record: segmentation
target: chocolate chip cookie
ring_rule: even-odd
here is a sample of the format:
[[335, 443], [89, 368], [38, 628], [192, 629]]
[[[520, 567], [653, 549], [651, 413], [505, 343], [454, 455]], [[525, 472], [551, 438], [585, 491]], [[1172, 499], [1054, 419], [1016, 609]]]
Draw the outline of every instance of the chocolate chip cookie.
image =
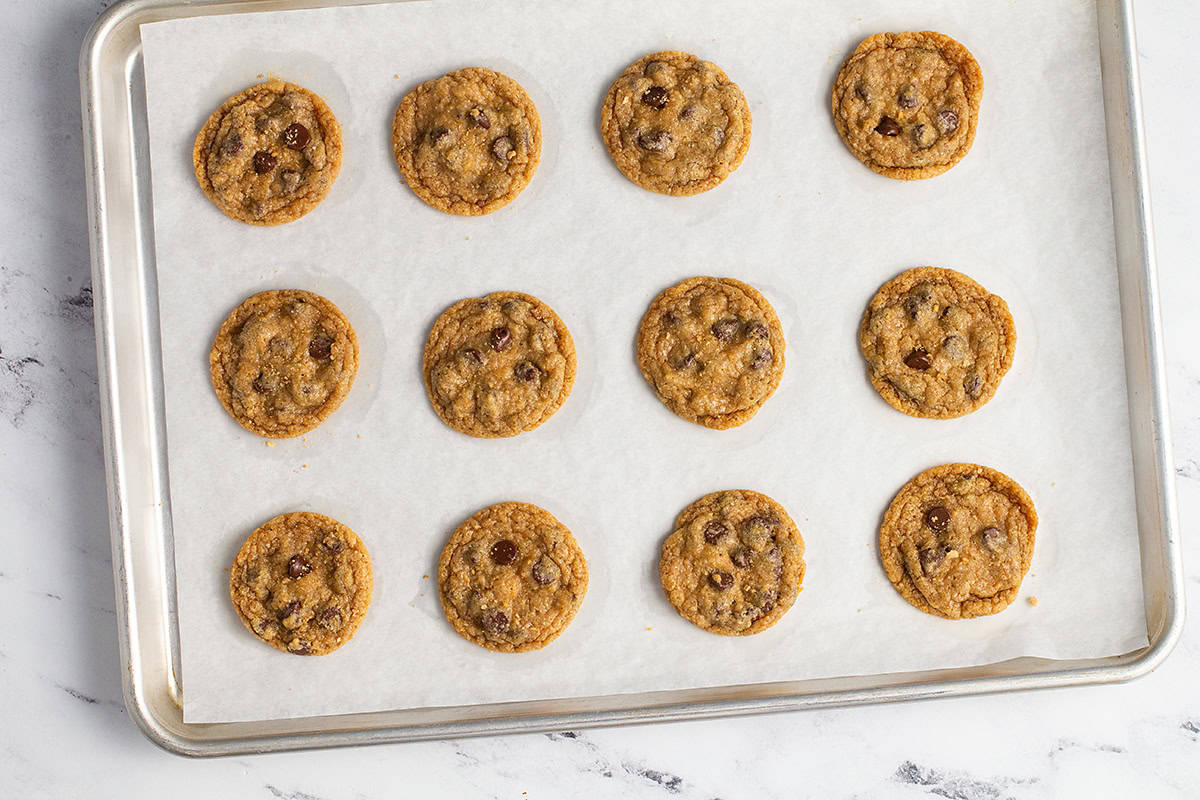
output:
[[576, 356], [572, 338], [564, 323], [552, 309], [534, 296], [516, 292], [495, 292], [484, 297], [461, 300], [442, 313], [431, 330], [424, 350], [423, 369], [427, 392], [436, 414], [449, 426], [468, 435], [485, 438], [509, 437], [531, 430], [548, 420], [564, 403], [572, 390], [576, 372]]
[[962, 416], [979, 408], [991, 399], [1014, 359], [1017, 333], [1006, 303], [963, 274], [950, 269], [923, 267], [906, 271], [883, 286], [868, 305], [859, 329], [859, 346], [866, 360], [871, 383], [889, 404], [910, 416], [942, 419]]
[[215, 393], [229, 414], [246, 429], [263, 437], [282, 438], [296, 437], [315, 428], [339, 407], [353, 384], [358, 364], [359, 345], [349, 321], [331, 301], [310, 292], [290, 289], [265, 291], [249, 297], [230, 314], [218, 331], [210, 355], [210, 373]]
[[588, 588], [587, 562], [572, 533], [550, 513], [532, 504], [506, 501], [480, 510], [453, 532], [441, 555], [438, 571], [438, 585], [443, 609], [451, 625], [461, 636], [485, 648], [501, 652], [522, 652], [541, 648], [559, 636], [575, 616]]
[[865, 39], [844, 63], [835, 81], [832, 94], [833, 119], [839, 134], [853, 155], [875, 172], [893, 178], [907, 180], [929, 178], [945, 172], [961, 160], [971, 148], [976, 131], [984, 80], [977, 61], [963, 45], [938, 32], [879, 33]]
[[343, 524], [317, 513], [299, 512], [276, 516], [253, 532], [242, 545], [230, 570], [230, 595], [240, 619], [255, 636], [279, 650], [298, 655], [324, 655], [349, 642], [368, 611], [373, 587], [372, 570], [367, 550], [357, 535]]
[[315, 208], [331, 190], [341, 166], [343, 147], [340, 126], [323, 99], [303, 87], [277, 80], [251, 87], [225, 101], [210, 117], [197, 136], [193, 150], [193, 165], [197, 179], [206, 196], [228, 217], [255, 225], [275, 225], [294, 221]]
[[394, 157], [409, 187], [427, 204], [442, 211], [460, 215], [484, 215], [508, 204], [524, 190], [535, 174], [541, 154], [541, 124], [537, 109], [523, 87], [511, 78], [489, 69], [468, 67], [422, 84], [404, 96], [393, 119], [392, 140]]
[[669, 195], [693, 195], [715, 188], [742, 163], [750, 144], [752, 121], [747, 101], [738, 86], [717, 66], [684, 52], [668, 51], [649, 54], [630, 65], [612, 84], [601, 108], [602, 137], [615, 164], [628, 179], [645, 189]]
[[660, 563], [660, 578], [667, 597], [682, 617], [708, 631], [725, 635], [752, 635], [772, 626], [791, 608], [800, 590], [805, 569], [803, 540], [796, 526], [782, 506], [768, 496], [750, 490], [732, 490], [707, 494], [684, 509], [676, 519], [674, 532], [664, 542]]
[[663, 402], [679, 417], [710, 428], [725, 429], [743, 424], [752, 418], [776, 389], [783, 373], [785, 344], [779, 320], [767, 299], [751, 286], [730, 278], [694, 277], [664, 291], [656, 297], [642, 319], [637, 339], [637, 359], [643, 375]]
[[1014, 600], [1031, 563], [1038, 517], [1030, 497], [1014, 480], [995, 470], [975, 464], [955, 463], [931, 468], [913, 478], [900, 490], [886, 512], [879, 533], [880, 556], [888, 579], [907, 602], [927, 613], [955, 620], [998, 613]]

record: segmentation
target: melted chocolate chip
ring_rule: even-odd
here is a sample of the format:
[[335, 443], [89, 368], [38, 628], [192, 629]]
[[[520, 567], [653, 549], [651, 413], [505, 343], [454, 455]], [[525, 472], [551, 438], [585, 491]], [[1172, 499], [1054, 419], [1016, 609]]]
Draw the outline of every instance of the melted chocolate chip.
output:
[[648, 151], [655, 152], [662, 152], [666, 150], [674, 139], [669, 132], [661, 130], [641, 133], [637, 139], [639, 146]]
[[878, 133], [885, 136], [896, 136], [900, 134], [901, 128], [897, 122], [890, 117], [884, 116], [874, 130]]
[[904, 359], [904, 363], [909, 367], [913, 369], [923, 371], [929, 369], [932, 365], [932, 360], [928, 352], [923, 347], [919, 347], [912, 350]]
[[497, 159], [503, 162], [507, 162], [513, 153], [513, 145], [511, 139], [507, 136], [500, 136], [494, 140], [491, 146], [491, 153]]
[[312, 652], [308, 643], [302, 640], [296, 640], [289, 642], [287, 646], [288, 652], [297, 655], [311, 655]]
[[541, 557], [533, 566], [531, 570], [531, 575], [533, 579], [538, 585], [545, 586], [552, 584], [559, 579], [561, 573], [559, 567], [553, 561], [545, 557]]
[[342, 540], [331, 534], [325, 537], [320, 544], [329, 552], [333, 554], [339, 553], [344, 547]]
[[519, 555], [519, 551], [516, 545], [510, 540], [503, 539], [498, 541], [490, 548], [489, 555], [492, 561], [496, 564], [502, 566], [511, 565], [517, 561]]
[[966, 358], [968, 351], [966, 339], [962, 335], [952, 334], [944, 339], [942, 343], [942, 354], [947, 358], [955, 362], [961, 362]]
[[238, 132], [234, 131], [222, 143], [220, 149], [221, 154], [228, 157], [236, 155], [242, 151], [243, 147], [243, 140], [241, 136]]
[[514, 374], [517, 380], [526, 383], [532, 383], [536, 381], [541, 371], [532, 363], [528, 361], [522, 361], [515, 366], [514, 370]]
[[695, 362], [695, 354], [690, 352], [682, 351], [678, 354], [672, 354], [668, 360], [671, 367], [677, 370], [683, 370], [692, 366]]
[[697, 111], [695, 106], [689, 105], [680, 111], [678, 118], [681, 120], [689, 120], [696, 116]]
[[900, 92], [897, 99], [898, 104], [903, 108], [909, 109], [916, 108], [918, 103], [915, 86], [912, 84], [908, 84]]
[[759, 321], [747, 323], [745, 330], [746, 336], [757, 338], [769, 338], [769, 329], [765, 324]]
[[481, 108], [475, 107], [468, 112], [468, 117], [479, 127], [486, 130], [490, 129], [491, 123], [486, 113]]
[[953, 110], [945, 109], [938, 112], [936, 116], [936, 124], [938, 129], [942, 134], [947, 135], [956, 131], [959, 125], [959, 117]]
[[280, 173], [280, 181], [284, 192], [289, 194], [295, 191], [300, 185], [302, 181], [302, 176], [298, 171], [290, 170], [285, 170]]
[[716, 588], [723, 591], [732, 587], [734, 582], [733, 576], [728, 572], [720, 570], [715, 570], [709, 574], [709, 582]]
[[330, 358], [333, 339], [325, 334], [319, 334], [310, 341], [308, 348], [308, 352], [311, 358], [315, 360], [325, 360]]
[[713, 334], [719, 341], [728, 342], [732, 340], [740, 327], [739, 322], [735, 319], [724, 319], [716, 322], [710, 327]]
[[769, 348], [756, 350], [753, 355], [750, 364], [750, 368], [754, 370], [759, 370], [771, 364], [773, 357], [773, 351]]
[[927, 284], [918, 284], [905, 296], [904, 303], [905, 310], [913, 320], [919, 320], [923, 315], [931, 313], [933, 308], [933, 299], [932, 294]]
[[1007, 543], [1007, 537], [1005, 532], [995, 527], [987, 527], [981, 533], [983, 545], [986, 549], [992, 552], [997, 552], [1003, 548]]
[[927, 511], [924, 517], [925, 524], [934, 531], [939, 532], [946, 530], [950, 523], [951, 517], [949, 510], [943, 506], [935, 506]]
[[268, 394], [274, 391], [276, 387], [272, 382], [261, 373], [252, 381], [252, 386], [255, 391], [261, 394]]
[[297, 122], [289, 125], [283, 132], [283, 142], [287, 148], [297, 151], [303, 150], [305, 146], [309, 143], [311, 137], [308, 128]]
[[449, 131], [444, 128], [437, 128], [429, 132], [429, 140], [431, 145], [436, 146], [446, 140], [449, 135]]
[[499, 352], [506, 350], [511, 346], [512, 340], [511, 333], [507, 327], [501, 326], [492, 330], [490, 337], [490, 344], [494, 351]]
[[311, 564], [301, 555], [298, 554], [291, 557], [287, 567], [289, 577], [296, 579], [308, 574], [313, 570]]
[[716, 544], [729, 534], [729, 529], [723, 522], [716, 520], [711, 520], [704, 526], [703, 535], [706, 542], [710, 544]]
[[319, 614], [317, 618], [318, 622], [321, 626], [334, 631], [339, 630], [343, 624], [342, 613], [337, 607], [328, 607]]
[[509, 617], [503, 610], [494, 610], [485, 614], [481, 617], [480, 624], [485, 631], [497, 635], [504, 633], [507, 629], [509, 625]]
[[299, 613], [302, 608], [302, 602], [297, 599], [290, 602], [278, 612], [278, 619], [283, 620]]
[[253, 171], [257, 174], [264, 174], [269, 172], [275, 168], [278, 162], [276, 157], [267, 151], [257, 151], [253, 157], [252, 163]]
[[981, 377], [977, 373], [972, 373], [965, 377], [963, 383], [966, 394], [973, 399], [978, 397], [981, 392], [983, 384]]
[[865, 102], [870, 102], [870, 92], [865, 84], [858, 84], [855, 89], [855, 95]]
[[674, 326], [679, 324], [680, 320], [678, 316], [673, 312], [669, 311], [663, 314], [662, 319], [663, 324], [670, 326]]
[[482, 357], [479, 351], [473, 348], [468, 348], [462, 351], [463, 357], [469, 362], [477, 366], [482, 365], [483, 361]]
[[921, 549], [918, 554], [919, 559], [923, 572], [927, 575], [931, 575], [943, 565], [946, 555], [946, 550], [940, 547]]
[[749, 567], [752, 562], [753, 552], [750, 548], [742, 547], [734, 549], [730, 554], [730, 559], [733, 564], [738, 567], [743, 568]]
[[644, 92], [641, 98], [642, 103], [658, 110], [664, 109], [668, 102], [668, 92], [664, 87], [658, 86], [652, 86]]

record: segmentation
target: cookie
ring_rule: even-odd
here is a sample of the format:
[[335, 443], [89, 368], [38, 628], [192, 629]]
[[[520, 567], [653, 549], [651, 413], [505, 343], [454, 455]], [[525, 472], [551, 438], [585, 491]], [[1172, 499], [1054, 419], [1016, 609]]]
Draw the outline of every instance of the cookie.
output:
[[334, 651], [350, 640], [368, 612], [373, 584], [371, 563], [365, 546], [353, 531], [335, 520], [317, 513], [301, 512], [276, 516], [253, 532], [242, 545], [230, 570], [230, 594], [234, 607], [245, 626], [259, 639], [282, 651], [298, 655], [322, 655]]
[[1016, 331], [1006, 303], [963, 274], [950, 269], [923, 267], [906, 271], [880, 288], [866, 309], [859, 328], [859, 346], [866, 360], [871, 383], [889, 404], [910, 416], [942, 419], [963, 416], [984, 405], [994, 394], [1012, 364], [1016, 345]]
[[880, 558], [889, 580], [904, 599], [927, 614], [953, 619], [970, 618], [998, 613], [1014, 600], [1031, 563], [1038, 517], [1030, 497], [1013, 479], [995, 470], [975, 464], [956, 463], [934, 467], [916, 476], [901, 489], [886, 512], [879, 533]]
[[971, 148], [976, 132], [984, 81], [977, 61], [963, 45], [938, 32], [879, 33], [865, 39], [845, 61], [835, 80], [832, 93], [833, 118], [838, 132], [851, 153], [871, 170], [891, 178], [906, 180], [929, 178], [945, 172], [959, 162]]
[[751, 286], [730, 278], [694, 277], [664, 291], [656, 297], [642, 319], [637, 338], [637, 359], [643, 375], [663, 403], [681, 418], [714, 429], [725, 429], [743, 424], [752, 418], [776, 389], [783, 373], [785, 344], [779, 320], [767, 299]]
[[691, 504], [677, 516], [674, 532], [664, 542], [659, 566], [661, 583], [671, 604], [683, 618], [710, 632], [725, 635], [749, 635], [758, 633], [778, 622], [796, 600], [805, 571], [803, 539], [794, 522], [781, 505], [768, 496], [746, 489], [710, 493]]
[[431, 329], [424, 352], [423, 370], [427, 393], [435, 412], [447, 425], [467, 435], [484, 438], [510, 437], [536, 428], [551, 417], [570, 395], [576, 373], [576, 353], [570, 332], [552, 309], [534, 296], [516, 292], [495, 292], [484, 297], [460, 300], [442, 313]]
[[206, 196], [224, 213], [233, 219], [256, 225], [275, 225], [291, 222], [310, 212], [328, 195], [338, 175], [343, 153], [341, 130], [335, 117], [322, 98], [299, 86], [275, 79], [249, 88], [225, 101], [210, 117], [197, 136], [193, 150], [193, 165], [197, 179]]
[[649, 54], [630, 65], [612, 84], [604, 100], [601, 113], [601, 129], [604, 142], [616, 166], [629, 180], [648, 190], [669, 195], [694, 195], [715, 188], [739, 167], [749, 148], [752, 122], [748, 104], [740, 89], [716, 65], [677, 50]]
[[263, 291], [248, 298], [229, 315], [219, 329], [210, 354], [210, 373], [215, 393], [226, 410], [244, 428], [260, 436], [276, 438], [296, 437], [314, 429], [339, 407], [353, 384], [358, 364], [359, 345], [349, 321], [331, 301], [310, 292], [290, 289]]
[[465, 68], [419, 85], [403, 98], [395, 113], [392, 130], [393, 154], [407, 184], [420, 199], [442, 212], [470, 216], [488, 214], [508, 204], [524, 190], [535, 174], [541, 154], [541, 124], [537, 109], [522, 86], [506, 75], [484, 68]]
[[439, 596], [448, 621], [463, 638], [488, 649], [501, 652], [523, 652], [542, 648], [560, 635], [571, 622], [584, 599], [588, 583], [587, 562], [572, 533], [551, 514], [538, 506], [517, 502], [504, 502], [480, 510], [453, 532], [440, 557], [438, 572]]

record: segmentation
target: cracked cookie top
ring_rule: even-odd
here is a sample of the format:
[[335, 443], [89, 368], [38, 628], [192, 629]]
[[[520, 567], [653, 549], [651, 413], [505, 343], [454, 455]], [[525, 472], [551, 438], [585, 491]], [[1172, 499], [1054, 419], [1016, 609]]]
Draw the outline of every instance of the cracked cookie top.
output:
[[926, 32], [879, 33], [865, 39], [844, 63], [835, 80], [832, 95], [833, 118], [839, 134], [852, 154], [873, 171], [888, 177], [906, 180], [928, 178], [943, 173], [961, 160], [971, 148], [976, 132], [983, 82], [979, 64], [965, 47], [942, 33]]
[[899, 491], [884, 516], [879, 535], [880, 558], [889, 580], [904, 599], [926, 613], [952, 619], [968, 618], [998, 613], [1014, 600], [1031, 563], [1038, 517], [1030, 497], [1013, 479], [993, 469], [975, 464], [957, 463], [932, 468], [914, 477]]
[[251, 87], [227, 100], [210, 117], [196, 138], [193, 150], [193, 165], [198, 182], [208, 198], [227, 216], [252, 225], [275, 225], [294, 221], [315, 208], [327, 195], [337, 177], [342, 159], [342, 138], [338, 122], [322, 98], [297, 85], [275, 80]]
[[891, 406], [913, 417], [950, 418], [962, 416], [984, 405], [993, 396], [1015, 358], [1016, 330], [1006, 302], [963, 274], [950, 269], [923, 267], [910, 269], [882, 286], [869, 304], [861, 322], [859, 334], [860, 349], [866, 359], [871, 383]]
[[392, 140], [394, 157], [408, 186], [427, 204], [442, 211], [459, 215], [481, 215], [493, 212], [511, 202], [529, 184], [537, 168], [541, 152], [541, 124], [537, 109], [522, 86], [506, 75], [484, 68], [465, 68], [419, 85], [403, 98], [393, 119]]
[[612, 84], [602, 106], [601, 123], [603, 139], [615, 164], [628, 179], [648, 190], [670, 195], [694, 195], [714, 188], [739, 167], [749, 148], [752, 122], [748, 104], [740, 89], [716, 65], [677, 50], [649, 54], [630, 65]]

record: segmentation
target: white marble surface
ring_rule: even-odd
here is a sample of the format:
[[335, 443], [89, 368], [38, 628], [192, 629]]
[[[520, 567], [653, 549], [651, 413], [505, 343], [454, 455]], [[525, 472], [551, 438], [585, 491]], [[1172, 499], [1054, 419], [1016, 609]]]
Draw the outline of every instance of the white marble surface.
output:
[[[1200, 623], [1193, 617], [1176, 652], [1154, 674], [1129, 684], [717, 721], [201, 761], [170, 756], [143, 739], [122, 706], [96, 389], [76, 61], [82, 35], [107, 2], [92, 0], [0, 1], [0, 97], [6, 158], [0, 160], [0, 513], [0, 797], [254, 797], [299, 800], [393, 797], [819, 797], [939, 797], [966, 800], [1047, 797], [1197, 797], [1200, 791]], [[1199, 292], [1196, 175], [1200, 173], [1200, 74], [1193, 55], [1200, 42], [1200, 5], [1191, 0], [1138, 0], [1137, 17], [1164, 311], [1188, 600], [1200, 603], [1200, 542], [1190, 534], [1200, 514], [1200, 318], [1194, 309]]]

